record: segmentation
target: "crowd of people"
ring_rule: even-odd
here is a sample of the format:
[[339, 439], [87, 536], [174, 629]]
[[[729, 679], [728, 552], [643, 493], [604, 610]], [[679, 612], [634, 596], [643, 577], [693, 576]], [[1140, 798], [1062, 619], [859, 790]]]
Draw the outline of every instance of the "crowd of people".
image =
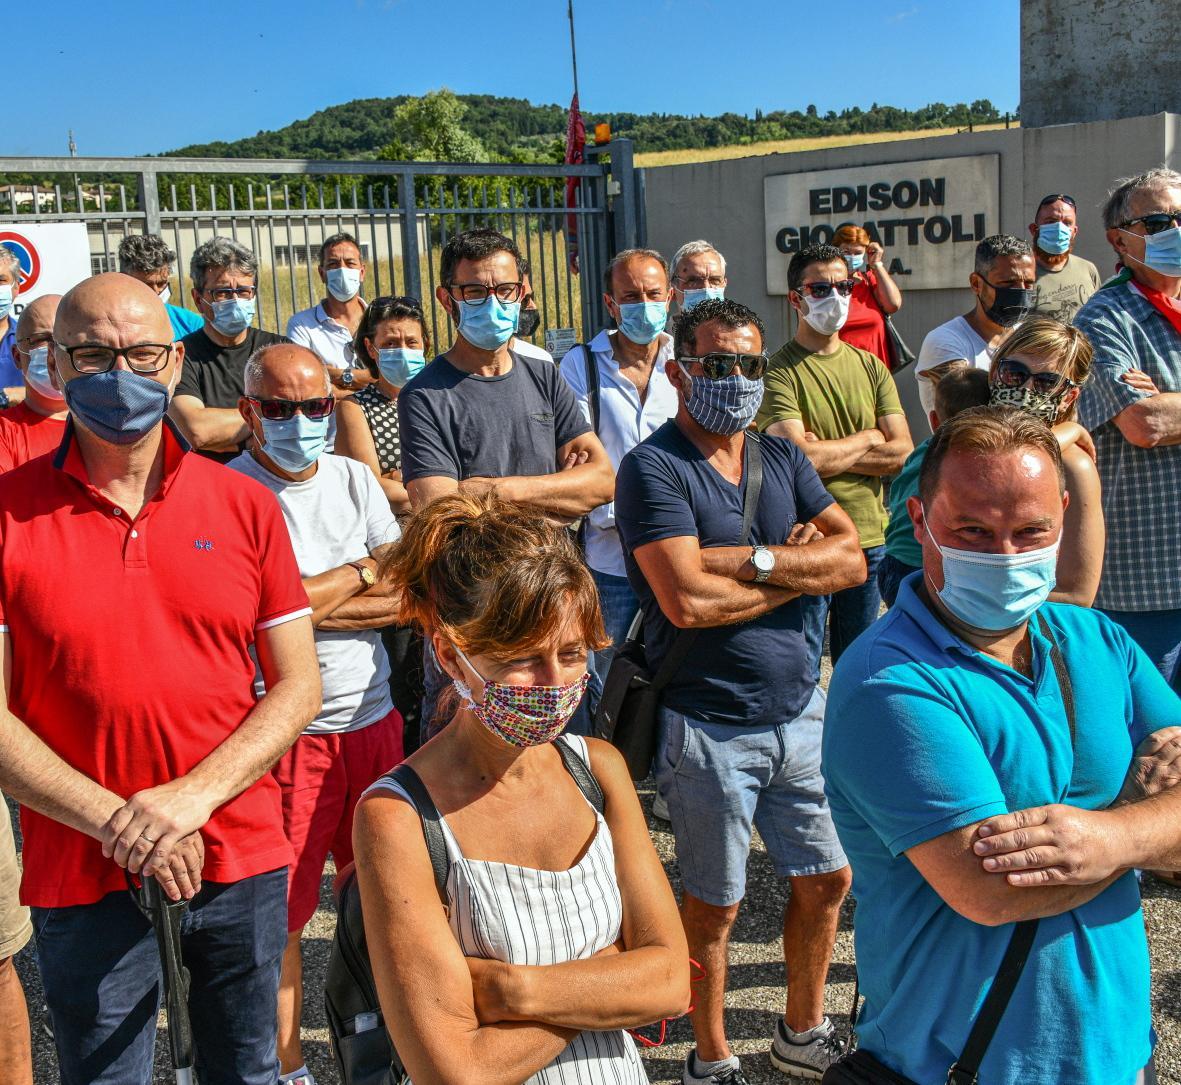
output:
[[[889, 317], [905, 303], [876, 238], [853, 226], [792, 255], [788, 272], [794, 334], [776, 350], [757, 311], [727, 296], [727, 259], [706, 241], [616, 253], [601, 283], [610, 323], [555, 360], [528, 340], [540, 325], [526, 261], [510, 238], [487, 228], [454, 235], [443, 248], [436, 299], [457, 334], [434, 358], [421, 298], [363, 298], [366, 264], [355, 237], [336, 233], [319, 248], [323, 300], [292, 317], [283, 336], [257, 327], [258, 259], [227, 237], [205, 241], [189, 261], [190, 307], [169, 302], [175, 255], [158, 236], [125, 237], [115, 271], [15, 310], [20, 266], [0, 245], [0, 629], [5, 707], [0, 710], [0, 787], [21, 806], [22, 866], [0, 802], [0, 1080], [31, 1085], [29, 1017], [12, 957], [33, 939], [64, 1084], [149, 1083], [161, 990], [155, 935], [128, 884], [152, 880], [177, 903], [201, 1085], [315, 1085], [301, 1047], [301, 934], [317, 907], [325, 865], [355, 866], [380, 1013], [355, 1028], [386, 1028], [413, 1082], [646, 1082], [631, 1029], [687, 1013], [695, 1041], [682, 1069], [683, 1085], [744, 1085], [726, 1030], [727, 963], [755, 828], [790, 892], [783, 922], [786, 1001], [767, 1050], [781, 1072], [830, 1084], [1130, 1085], [1155, 1082], [1148, 960], [1138, 878], [1181, 870], [1181, 175], [1162, 167], [1116, 183], [1101, 212], [1115, 277], [1074, 255], [1079, 209], [1069, 194], [1050, 194], [1035, 208], [1029, 241], [998, 233], [976, 246], [972, 310], [928, 332], [914, 369], [932, 433], [911, 434], [894, 379], [905, 359]], [[680, 904], [662, 870], [625, 758], [603, 736], [601, 703], [626, 642], [661, 679], [650, 768], [680, 867]], [[842, 904], [852, 891], [861, 1008], [853, 1044], [824, 1012], [824, 992]], [[422, 824], [429, 811], [447, 852], [433, 855]]]

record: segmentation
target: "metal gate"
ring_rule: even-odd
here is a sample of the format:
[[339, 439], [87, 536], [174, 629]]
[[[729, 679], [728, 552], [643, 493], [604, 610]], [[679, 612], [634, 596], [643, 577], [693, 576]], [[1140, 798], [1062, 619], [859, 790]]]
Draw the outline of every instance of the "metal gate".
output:
[[[514, 239], [529, 263], [543, 328], [569, 328], [581, 339], [607, 324], [601, 285], [603, 267], [616, 251], [642, 243], [642, 207], [628, 139], [587, 148], [588, 164], [580, 166], [353, 161], [153, 158], [0, 158], [0, 224], [84, 221], [89, 236], [92, 273], [118, 269], [116, 251], [124, 235], [157, 232], [177, 254], [171, 286], [174, 303], [194, 308], [189, 291], [188, 262], [196, 246], [216, 235], [228, 236], [251, 248], [259, 259], [259, 326], [282, 333], [292, 313], [315, 304], [325, 292], [316, 270], [321, 241], [342, 230], [358, 238], [368, 269], [364, 295], [403, 294], [423, 299], [437, 350], [453, 342], [452, 325], [434, 299], [441, 247], [457, 232], [479, 226], [495, 227]], [[579, 274], [571, 273], [570, 227], [577, 227]], [[575, 198], [567, 204], [567, 177], [574, 178]]]

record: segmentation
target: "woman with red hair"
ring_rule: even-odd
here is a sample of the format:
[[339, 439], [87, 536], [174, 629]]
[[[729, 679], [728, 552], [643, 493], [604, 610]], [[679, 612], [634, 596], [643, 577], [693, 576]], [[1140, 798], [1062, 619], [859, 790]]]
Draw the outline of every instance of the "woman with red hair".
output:
[[902, 303], [901, 292], [886, 270], [882, 245], [871, 239], [866, 229], [853, 225], [843, 225], [835, 233], [831, 243], [845, 255], [851, 277], [857, 282], [851, 298], [848, 318], [840, 331], [840, 340], [874, 354], [892, 371], [897, 364], [886, 329], [885, 316], [898, 311]]

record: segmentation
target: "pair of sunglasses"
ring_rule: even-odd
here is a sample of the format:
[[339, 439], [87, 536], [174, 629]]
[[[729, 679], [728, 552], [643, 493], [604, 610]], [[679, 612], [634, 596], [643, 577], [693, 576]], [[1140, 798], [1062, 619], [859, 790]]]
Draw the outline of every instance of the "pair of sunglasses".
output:
[[998, 383], [1007, 388], [1014, 389], [1022, 387], [1027, 383], [1031, 383], [1034, 390], [1042, 395], [1050, 395], [1076, 386], [1074, 382], [1060, 374], [1047, 371], [1034, 373], [1022, 362], [1008, 358], [1000, 358], [996, 364], [996, 378]]
[[1167, 212], [1157, 212], [1129, 220], [1122, 225], [1127, 227], [1138, 223], [1144, 225], [1146, 235], [1153, 235], [1164, 231], [1176, 226], [1181, 227], [1181, 210]]
[[722, 380], [732, 375], [736, 365], [745, 378], [752, 380], [762, 379], [768, 367], [768, 356], [764, 354], [743, 354], [712, 352], [703, 356], [687, 356], [677, 360], [683, 367], [695, 362], [701, 364], [703, 375], [710, 380]]
[[1072, 196], [1063, 193], [1046, 195], [1039, 203], [1038, 210], [1042, 207], [1055, 202], [1062, 201], [1077, 209], [1077, 205], [1076, 200]]
[[856, 286], [856, 280], [850, 278], [833, 283], [822, 281], [801, 284], [801, 292], [809, 294], [812, 298], [819, 299], [828, 298], [834, 289], [841, 297], [847, 297], [851, 295]]
[[299, 401], [280, 399], [260, 399], [253, 397], [247, 397], [258, 409], [259, 416], [264, 420], [285, 421], [294, 417], [297, 409], [306, 417], [313, 420], [321, 420], [332, 414], [336, 401], [331, 395]]

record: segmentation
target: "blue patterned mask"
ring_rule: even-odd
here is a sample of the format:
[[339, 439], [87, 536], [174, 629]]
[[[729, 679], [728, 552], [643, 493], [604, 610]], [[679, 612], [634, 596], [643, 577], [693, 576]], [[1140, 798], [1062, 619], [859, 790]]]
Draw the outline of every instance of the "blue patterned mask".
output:
[[149, 377], [130, 371], [113, 369], [108, 371], [75, 378], [65, 383], [64, 398], [69, 409], [86, 428], [103, 440], [116, 445], [131, 444], [142, 438], [161, 422], [169, 403], [170, 391], [168, 387]]
[[690, 393], [686, 400], [686, 408], [690, 416], [707, 431], [721, 435], [731, 435], [747, 428], [755, 418], [763, 397], [764, 385], [762, 380], [752, 380], [739, 373], [717, 380], [690, 374], [682, 363], [678, 362], [679, 367], [691, 383]]

